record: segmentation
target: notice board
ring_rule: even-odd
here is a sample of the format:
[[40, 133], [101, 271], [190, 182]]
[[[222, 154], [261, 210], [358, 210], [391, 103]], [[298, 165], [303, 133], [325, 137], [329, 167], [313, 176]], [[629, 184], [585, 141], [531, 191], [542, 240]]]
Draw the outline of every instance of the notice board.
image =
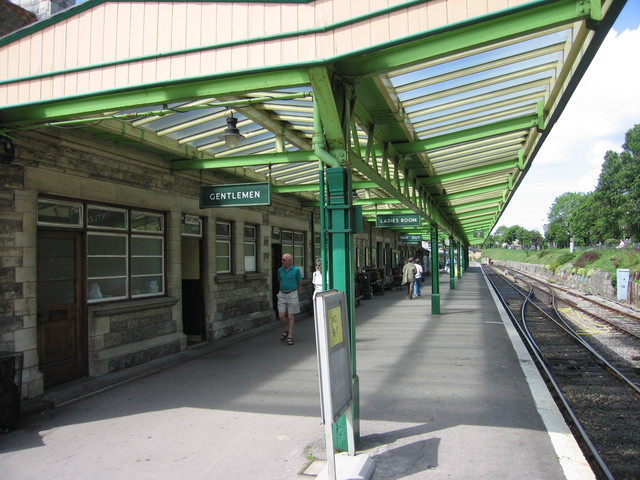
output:
[[343, 292], [334, 290], [319, 293], [316, 297], [314, 313], [316, 332], [316, 341], [318, 353], [318, 363], [320, 382], [320, 390], [323, 422], [331, 424], [335, 423], [346, 411], [353, 399], [350, 353], [350, 343], [346, 296]]

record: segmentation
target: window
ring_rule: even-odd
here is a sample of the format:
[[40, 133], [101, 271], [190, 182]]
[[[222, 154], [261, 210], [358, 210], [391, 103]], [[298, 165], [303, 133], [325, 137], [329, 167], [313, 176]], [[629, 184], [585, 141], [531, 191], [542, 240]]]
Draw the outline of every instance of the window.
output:
[[164, 246], [164, 216], [156, 213], [137, 211], [121, 208], [87, 205], [87, 214], [87, 298], [89, 303], [111, 300], [152, 296], [164, 294], [164, 265], [165, 261]]
[[231, 273], [231, 223], [223, 222], [216, 222], [216, 269], [218, 273]]
[[49, 199], [38, 199], [38, 225], [48, 226], [80, 228], [86, 231], [86, 288], [88, 303], [165, 294], [165, 242], [164, 215], [158, 213], [134, 210], [118, 207], [60, 201]]
[[131, 237], [131, 283], [132, 297], [156, 295], [163, 292], [164, 278], [164, 239], [161, 237], [135, 235]]
[[256, 260], [257, 256], [257, 230], [256, 226], [245, 225], [244, 230], [244, 262], [245, 272], [257, 272], [257, 264]]
[[37, 207], [37, 221], [39, 225], [46, 225], [68, 227], [83, 227], [83, 217], [82, 219], [83, 206], [80, 204], [51, 200], [39, 199]]
[[126, 298], [128, 287], [127, 283], [128, 277], [127, 259], [128, 255], [126, 234], [97, 233], [89, 232], [87, 238], [87, 259], [88, 301], [112, 300]]
[[293, 264], [299, 267], [304, 277], [305, 254], [304, 237], [305, 239], [304, 233], [300, 232], [285, 231], [281, 231], [282, 249], [282, 254], [287, 253], [293, 255]]

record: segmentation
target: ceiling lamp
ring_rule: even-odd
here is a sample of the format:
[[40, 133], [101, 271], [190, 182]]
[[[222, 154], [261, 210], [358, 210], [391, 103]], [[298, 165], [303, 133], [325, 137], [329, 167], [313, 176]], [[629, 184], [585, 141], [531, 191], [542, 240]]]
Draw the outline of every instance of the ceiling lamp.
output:
[[241, 135], [237, 126], [238, 119], [234, 117], [232, 112], [231, 116], [226, 118], [227, 125], [223, 135], [219, 136], [220, 140], [224, 140], [227, 147], [230, 148], [234, 148], [238, 145], [239, 141], [245, 138], [245, 137]]

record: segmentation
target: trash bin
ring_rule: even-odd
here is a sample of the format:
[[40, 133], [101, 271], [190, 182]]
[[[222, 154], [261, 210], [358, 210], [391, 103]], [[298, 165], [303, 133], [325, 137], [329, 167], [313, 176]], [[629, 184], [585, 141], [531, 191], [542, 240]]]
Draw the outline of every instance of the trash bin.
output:
[[23, 353], [0, 352], [0, 431], [5, 431], [17, 429], [19, 422], [21, 393], [23, 362]]

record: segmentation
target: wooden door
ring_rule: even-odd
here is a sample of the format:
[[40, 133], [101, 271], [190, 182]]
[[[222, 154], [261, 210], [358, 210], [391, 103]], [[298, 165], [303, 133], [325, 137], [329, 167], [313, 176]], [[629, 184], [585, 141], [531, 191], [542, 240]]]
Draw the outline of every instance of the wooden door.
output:
[[81, 255], [82, 251], [81, 234], [76, 232], [59, 232], [39, 231], [38, 236], [37, 251], [38, 341], [39, 367], [44, 376], [45, 389], [83, 376], [83, 353], [87, 347], [83, 343], [84, 334], [81, 303], [82, 267]]

